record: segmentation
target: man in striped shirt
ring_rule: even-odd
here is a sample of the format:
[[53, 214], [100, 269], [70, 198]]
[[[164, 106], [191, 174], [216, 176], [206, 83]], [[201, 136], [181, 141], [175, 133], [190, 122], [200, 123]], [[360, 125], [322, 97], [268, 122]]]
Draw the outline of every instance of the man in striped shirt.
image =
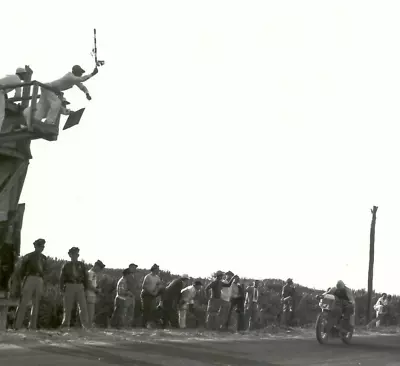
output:
[[200, 290], [202, 286], [202, 281], [195, 281], [194, 284], [186, 287], [181, 291], [181, 297], [179, 307], [179, 328], [186, 328], [187, 311], [193, 311], [194, 299], [197, 294]]
[[92, 326], [94, 322], [95, 308], [96, 301], [97, 299], [97, 295], [99, 291], [97, 279], [97, 274], [105, 268], [105, 266], [101, 260], [97, 260], [92, 268], [88, 272], [88, 285], [86, 293], [88, 313], [88, 326]]
[[131, 274], [129, 269], [125, 269], [122, 274], [122, 276], [117, 283], [116, 294], [114, 305], [114, 311], [111, 320], [111, 325], [119, 329], [127, 326], [126, 319], [126, 313], [127, 309], [126, 302], [130, 300], [133, 296], [133, 293], [130, 291], [128, 289], [127, 279]]

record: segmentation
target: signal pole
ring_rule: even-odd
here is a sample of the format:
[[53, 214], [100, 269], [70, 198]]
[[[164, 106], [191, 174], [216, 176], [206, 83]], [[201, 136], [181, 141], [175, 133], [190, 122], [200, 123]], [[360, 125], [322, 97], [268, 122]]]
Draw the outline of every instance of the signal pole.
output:
[[376, 213], [378, 209], [378, 206], [373, 206], [373, 209], [371, 209], [372, 217], [370, 232], [370, 244], [369, 259], [368, 282], [368, 293], [367, 316], [367, 325], [371, 321], [372, 311], [372, 302], [373, 282], [373, 278], [374, 256], [375, 233], [376, 217]]

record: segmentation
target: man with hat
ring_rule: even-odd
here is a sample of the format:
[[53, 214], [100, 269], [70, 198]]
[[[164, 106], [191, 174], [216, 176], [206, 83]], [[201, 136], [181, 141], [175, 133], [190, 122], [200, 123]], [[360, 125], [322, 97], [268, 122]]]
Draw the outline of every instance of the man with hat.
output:
[[[33, 71], [22, 67], [18, 67], [15, 74], [7, 75], [0, 79], [0, 87], [4, 87], [8, 85], [16, 85], [27, 80], [29, 73]], [[15, 93], [14, 97], [19, 98], [22, 96], [22, 90], [20, 86], [15, 88], [0, 89], [0, 133], [4, 121], [5, 115], [6, 97], [8, 93], [15, 89]]]
[[[71, 71], [66, 74], [61, 78], [46, 84], [50, 87], [60, 92], [70, 89], [74, 86], [76, 86], [85, 93], [88, 100], [92, 100], [87, 88], [82, 84], [98, 73], [97, 66], [91, 74], [83, 76], [85, 72], [79, 65], [73, 66]], [[62, 102], [59, 98], [53, 91], [43, 88], [41, 88], [41, 95], [37, 106], [37, 110], [35, 114], [35, 119], [40, 120], [46, 117], [46, 123], [51, 124], [55, 124], [59, 111], [62, 106]]]
[[88, 322], [89, 326], [92, 326], [94, 322], [95, 310], [95, 306], [97, 298], [99, 291], [97, 279], [97, 274], [102, 271], [105, 267], [104, 263], [100, 260], [97, 260], [92, 268], [88, 272], [88, 285], [86, 293], [87, 304], [88, 314]]
[[224, 273], [221, 271], [217, 271], [215, 274], [215, 279], [211, 283], [207, 285], [205, 289], [206, 293], [211, 289], [211, 296], [209, 299], [207, 309], [207, 317], [206, 322], [209, 330], [216, 330], [218, 326], [218, 316], [220, 312], [223, 305], [223, 301], [221, 298], [221, 291], [223, 287], [230, 287], [237, 276], [232, 277], [229, 282], [222, 281]]
[[163, 323], [163, 328], [166, 328], [170, 324], [175, 328], [179, 328], [178, 315], [178, 305], [181, 299], [182, 290], [188, 285], [189, 277], [186, 273], [179, 278], [173, 280], [164, 290], [162, 296], [162, 301], [163, 317], [162, 315]]
[[132, 263], [128, 266], [129, 271], [129, 275], [126, 279], [127, 285], [128, 290], [132, 293], [132, 296], [127, 298], [125, 302], [126, 308], [126, 321], [128, 326], [134, 326], [135, 314], [136, 297], [135, 295], [138, 290], [138, 285], [137, 280], [135, 276], [136, 272], [138, 266], [136, 264]]
[[[221, 290], [221, 307], [219, 316], [220, 328], [223, 329], [228, 329], [229, 321], [230, 320], [228, 317], [230, 313], [230, 309], [231, 305], [230, 303], [232, 291], [232, 285], [229, 287], [222, 287]], [[225, 273], [225, 283], [228, 283], [233, 276], [233, 272], [229, 271], [228, 271], [226, 272]]]
[[70, 328], [71, 316], [75, 303], [78, 304], [81, 324], [83, 328], [88, 328], [88, 315], [86, 298], [85, 293], [88, 288], [88, 274], [83, 262], [78, 261], [80, 249], [77, 247], [72, 247], [68, 252], [71, 260], [65, 263], [61, 269], [60, 280], [60, 290], [63, 295], [64, 311], [64, 315], [61, 327]]
[[159, 266], [155, 263], [151, 268], [149, 273], [145, 276], [142, 284], [141, 299], [143, 315], [143, 326], [146, 327], [148, 326], [150, 322], [154, 322], [154, 316], [153, 318], [155, 307], [155, 299], [159, 296], [161, 288], [161, 280], [159, 276]]
[[288, 278], [285, 285], [284, 285], [282, 290], [281, 301], [283, 306], [282, 311], [282, 315], [283, 317], [282, 322], [285, 327], [289, 327], [290, 324], [293, 319], [294, 313], [294, 306], [295, 288], [293, 284], [293, 280], [290, 278]]
[[33, 244], [35, 249], [34, 251], [26, 255], [22, 260], [19, 272], [19, 276], [22, 282], [22, 291], [20, 303], [17, 310], [15, 325], [16, 330], [22, 327], [28, 305], [32, 303], [31, 313], [31, 317], [29, 325], [29, 329], [36, 329], [39, 310], [40, 300], [43, 294], [44, 287], [43, 278], [47, 268], [47, 258], [42, 253], [44, 249], [46, 241], [43, 239], [37, 239]]

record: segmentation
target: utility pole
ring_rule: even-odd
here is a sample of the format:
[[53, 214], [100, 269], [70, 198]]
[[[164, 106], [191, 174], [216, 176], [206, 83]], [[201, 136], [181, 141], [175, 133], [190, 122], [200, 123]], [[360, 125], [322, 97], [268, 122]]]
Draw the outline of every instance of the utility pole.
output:
[[372, 217], [370, 233], [370, 244], [369, 259], [368, 282], [368, 293], [367, 316], [367, 325], [371, 321], [372, 311], [372, 302], [373, 282], [373, 278], [374, 256], [375, 233], [376, 217], [376, 213], [378, 209], [378, 206], [373, 206], [373, 209], [371, 209]]

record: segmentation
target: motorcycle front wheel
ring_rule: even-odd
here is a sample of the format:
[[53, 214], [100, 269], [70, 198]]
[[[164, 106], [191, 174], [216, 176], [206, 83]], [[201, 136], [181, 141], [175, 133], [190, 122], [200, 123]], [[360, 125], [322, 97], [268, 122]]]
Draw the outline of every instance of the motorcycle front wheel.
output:
[[316, 335], [317, 341], [321, 344], [327, 344], [328, 342], [328, 333], [325, 332], [325, 328], [328, 320], [327, 317], [328, 317], [328, 313], [326, 312], [322, 312], [318, 315], [316, 323]]

